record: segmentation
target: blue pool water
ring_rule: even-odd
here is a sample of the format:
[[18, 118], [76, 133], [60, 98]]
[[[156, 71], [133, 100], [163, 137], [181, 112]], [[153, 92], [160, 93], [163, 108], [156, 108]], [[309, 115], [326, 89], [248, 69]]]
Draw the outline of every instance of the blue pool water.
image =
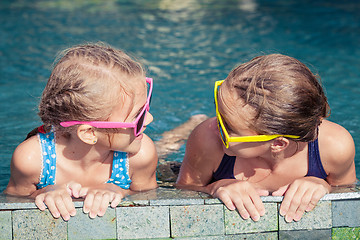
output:
[[[360, 3], [356, 1], [330, 1], [326, 0], [312, 1], [281, 0], [277, 1], [259, 0], [233, 0], [219, 1], [211, 0], [187, 1], [153, 0], [149, 1], [131, 0], [111, 0], [103, 1], [65, 0], [51, 1], [1, 0], [0, 5], [0, 92], [0, 191], [6, 187], [10, 174], [9, 168], [11, 155], [16, 146], [23, 140], [27, 132], [40, 124], [36, 109], [40, 94], [50, 73], [51, 65], [57, 52], [72, 45], [87, 42], [103, 41], [128, 52], [139, 58], [147, 67], [149, 76], [154, 77], [155, 85], [152, 109], [155, 120], [146, 132], [155, 140], [159, 139], [163, 132], [171, 129], [184, 122], [193, 114], [203, 113], [213, 117], [214, 111], [212, 90], [214, 81], [225, 78], [233, 67], [258, 55], [272, 53], [283, 53], [299, 59], [320, 75], [324, 84], [332, 111], [330, 119], [346, 127], [353, 136], [357, 145], [357, 154], [360, 149], [360, 138], [359, 134], [360, 122], [360, 69]], [[184, 153], [184, 148], [168, 157], [172, 160], [181, 161]], [[356, 160], [358, 179], [360, 176], [360, 160], [357, 155]]]

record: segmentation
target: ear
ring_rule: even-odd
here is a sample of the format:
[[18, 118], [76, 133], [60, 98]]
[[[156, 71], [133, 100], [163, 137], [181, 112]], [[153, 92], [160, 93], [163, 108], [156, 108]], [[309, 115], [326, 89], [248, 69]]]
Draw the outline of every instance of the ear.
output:
[[283, 137], [279, 137], [275, 139], [271, 145], [271, 151], [274, 153], [278, 153], [285, 150], [289, 145], [290, 143], [288, 139]]
[[90, 145], [94, 145], [96, 144], [98, 139], [95, 133], [95, 131], [93, 127], [89, 125], [80, 125], [77, 130], [77, 135], [81, 141], [82, 140], [85, 143]]

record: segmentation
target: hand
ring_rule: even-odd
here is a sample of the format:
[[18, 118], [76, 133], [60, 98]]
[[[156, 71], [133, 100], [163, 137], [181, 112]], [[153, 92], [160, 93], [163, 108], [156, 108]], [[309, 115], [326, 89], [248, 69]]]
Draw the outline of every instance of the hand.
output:
[[114, 208], [119, 204], [122, 198], [127, 194], [124, 193], [130, 190], [125, 190], [111, 183], [104, 183], [106, 184], [99, 185], [95, 187], [89, 188], [82, 188], [79, 193], [79, 196], [85, 198], [83, 208], [84, 213], [89, 213], [89, 218], [94, 218], [97, 216], [103, 216], [106, 212], [109, 205]]
[[319, 178], [313, 177], [304, 177], [296, 180], [292, 183], [288, 185], [284, 186], [280, 188], [276, 191], [271, 194], [274, 196], [280, 196], [285, 195], [280, 207], [280, 215], [285, 216], [285, 222], [299, 221], [302, 217], [305, 211], [307, 212], [312, 210], [318, 202], [325, 194], [329, 193], [331, 188], [329, 184], [324, 180]]
[[233, 210], [237, 209], [239, 213], [243, 219], [248, 219], [250, 216], [254, 221], [258, 221], [265, 213], [265, 209], [263, 204], [260, 198], [260, 195], [264, 196], [269, 194], [268, 191], [262, 190], [256, 190], [250, 183], [246, 181], [242, 181], [234, 179], [225, 179], [217, 181], [213, 184], [212, 188], [211, 193], [214, 197], [218, 197], [226, 206], [229, 210]]
[[42, 193], [38, 194], [35, 198], [35, 204], [41, 211], [45, 210], [47, 205], [50, 212], [54, 218], [59, 218], [60, 216], [66, 221], [70, 220], [70, 216], [76, 216], [76, 211], [74, 205], [72, 201], [72, 196], [79, 197], [78, 193], [81, 187], [79, 183], [71, 182], [65, 185], [50, 185], [42, 189]]

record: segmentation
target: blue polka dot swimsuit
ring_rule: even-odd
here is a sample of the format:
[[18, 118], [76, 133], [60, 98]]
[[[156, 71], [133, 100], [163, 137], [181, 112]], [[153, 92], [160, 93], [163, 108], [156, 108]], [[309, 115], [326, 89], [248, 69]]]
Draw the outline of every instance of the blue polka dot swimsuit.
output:
[[[37, 184], [37, 188], [40, 189], [45, 187], [49, 185], [55, 185], [56, 163], [55, 138], [55, 134], [52, 130], [48, 133], [38, 133], [38, 136], [41, 148], [42, 156], [42, 171], [40, 177], [39, 183]], [[131, 180], [129, 176], [129, 161], [126, 152], [115, 151], [113, 155], [113, 159], [112, 170], [110, 178], [106, 183], [112, 183], [124, 189], [130, 189]]]

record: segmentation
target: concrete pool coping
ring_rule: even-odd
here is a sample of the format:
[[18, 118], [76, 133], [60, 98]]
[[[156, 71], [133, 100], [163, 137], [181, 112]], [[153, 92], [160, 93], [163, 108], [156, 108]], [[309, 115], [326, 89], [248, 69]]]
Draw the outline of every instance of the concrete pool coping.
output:
[[47, 210], [43, 211], [38, 210], [32, 199], [12, 197], [0, 194], [0, 239], [154, 239], [263, 239], [344, 239], [360, 237], [360, 187], [337, 188], [331, 193], [324, 196], [313, 211], [306, 213], [299, 222], [286, 223], [278, 210], [283, 197], [276, 197], [270, 196], [262, 197], [267, 213], [257, 222], [242, 219], [236, 211], [230, 211], [217, 199], [203, 193], [177, 189], [170, 184], [161, 186], [157, 189], [128, 196], [115, 209], [109, 208], [104, 216], [91, 219], [82, 212], [83, 200], [75, 200], [77, 215], [66, 222], [61, 219], [54, 219]]

